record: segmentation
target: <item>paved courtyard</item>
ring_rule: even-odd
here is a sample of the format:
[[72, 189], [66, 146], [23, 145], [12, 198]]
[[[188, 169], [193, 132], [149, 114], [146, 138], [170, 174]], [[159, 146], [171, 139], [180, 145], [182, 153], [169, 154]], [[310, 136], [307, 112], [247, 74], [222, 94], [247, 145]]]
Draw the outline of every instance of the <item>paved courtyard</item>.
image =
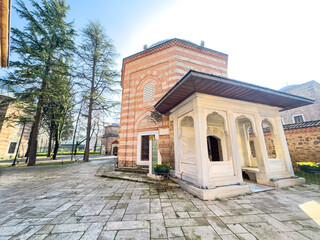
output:
[[48, 166], [28, 168], [12, 168], [3, 170], [0, 179], [0, 240], [9, 239], [125, 239], [252, 239], [320, 239], [320, 226], [315, 222], [320, 221], [319, 211], [320, 195], [319, 186], [309, 185], [258, 193], [221, 200], [209, 201], [202, 201], [180, 189], [158, 190], [154, 185], [95, 177], [96, 170], [111, 160], [96, 160], [89, 163], [78, 163], [62, 166]]

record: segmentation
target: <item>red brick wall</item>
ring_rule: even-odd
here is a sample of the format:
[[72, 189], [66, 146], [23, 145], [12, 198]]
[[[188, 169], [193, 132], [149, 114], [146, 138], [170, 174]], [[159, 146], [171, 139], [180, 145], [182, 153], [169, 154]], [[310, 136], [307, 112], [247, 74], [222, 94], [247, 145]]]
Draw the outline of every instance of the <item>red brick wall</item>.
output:
[[[227, 56], [205, 50], [205, 49], [176, 41], [148, 50], [144, 51], [137, 55], [124, 59], [122, 77], [122, 89], [123, 87], [121, 110], [118, 159], [120, 165], [132, 166], [136, 165], [137, 149], [137, 138], [139, 132], [150, 131], [154, 131], [160, 128], [170, 128], [169, 123], [169, 119], [166, 115], [157, 118], [157, 114], [153, 113], [155, 104], [160, 100], [163, 95], [191, 69], [207, 73], [223, 76], [227, 76]], [[172, 162], [173, 134], [170, 135], [171, 129], [168, 135], [159, 135], [159, 149], [164, 162]], [[154, 99], [147, 102], [143, 102], [143, 89], [146, 83], [153, 83], [155, 87], [154, 95]]]

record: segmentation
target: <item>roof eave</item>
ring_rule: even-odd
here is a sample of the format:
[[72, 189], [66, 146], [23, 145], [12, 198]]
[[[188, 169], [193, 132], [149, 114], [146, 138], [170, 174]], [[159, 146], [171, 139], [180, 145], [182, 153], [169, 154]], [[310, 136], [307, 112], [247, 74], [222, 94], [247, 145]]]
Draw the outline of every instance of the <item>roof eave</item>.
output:
[[[156, 109], [163, 114], [168, 115], [173, 108], [179, 104], [179, 103], [172, 107], [169, 107], [167, 111], [163, 111], [159, 108], [164, 101], [172, 94], [174, 93], [176, 89], [184, 83], [190, 78], [193, 77], [203, 79], [214, 80], [218, 82], [230, 85], [231, 84], [237, 87], [244, 88], [263, 93], [276, 95], [279, 97], [284, 97], [299, 101], [302, 103], [287, 107], [279, 106], [274, 104], [266, 103], [264, 104], [267, 105], [277, 107], [281, 109], [280, 111], [283, 111], [303, 106], [308, 105], [314, 103], [314, 100], [294, 95], [288, 93], [282, 92], [267, 88], [258, 86], [251, 84], [235, 80], [222, 77], [190, 70], [187, 74], [168, 91], [155, 105]], [[194, 89], [189, 96], [193, 94], [198, 90]], [[237, 99], [239, 100], [246, 101], [245, 99]], [[180, 102], [180, 103], [186, 99], [186, 98]], [[260, 104], [260, 102], [255, 102]]]

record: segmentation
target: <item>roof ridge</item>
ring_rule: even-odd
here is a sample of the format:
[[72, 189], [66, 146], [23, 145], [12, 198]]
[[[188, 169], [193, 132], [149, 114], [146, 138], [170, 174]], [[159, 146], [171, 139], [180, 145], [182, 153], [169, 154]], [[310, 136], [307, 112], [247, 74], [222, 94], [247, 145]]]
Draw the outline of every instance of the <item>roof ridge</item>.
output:
[[294, 129], [305, 128], [309, 127], [320, 126], [320, 120], [310, 120], [312, 121], [308, 121], [300, 123], [292, 123], [283, 125], [283, 128], [286, 130]]

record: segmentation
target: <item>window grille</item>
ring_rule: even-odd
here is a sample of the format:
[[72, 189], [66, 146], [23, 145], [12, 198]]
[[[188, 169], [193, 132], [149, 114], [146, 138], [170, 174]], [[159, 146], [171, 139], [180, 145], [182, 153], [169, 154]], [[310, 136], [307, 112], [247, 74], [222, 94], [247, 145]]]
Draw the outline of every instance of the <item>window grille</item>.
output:
[[148, 83], [144, 86], [143, 95], [143, 100], [144, 102], [153, 100], [154, 98], [154, 85], [150, 83]]
[[300, 123], [304, 122], [303, 115], [298, 115], [294, 116], [294, 123]]

